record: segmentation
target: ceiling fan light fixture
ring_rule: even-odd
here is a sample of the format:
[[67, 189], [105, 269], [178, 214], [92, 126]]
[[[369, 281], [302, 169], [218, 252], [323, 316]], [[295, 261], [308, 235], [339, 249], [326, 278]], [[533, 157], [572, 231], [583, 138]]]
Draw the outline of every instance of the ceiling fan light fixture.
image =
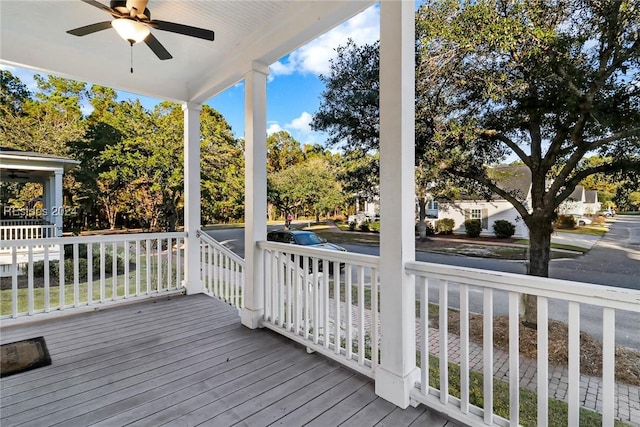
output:
[[141, 42], [151, 33], [148, 27], [140, 22], [124, 18], [120, 18], [112, 20], [111, 25], [122, 38], [132, 44]]

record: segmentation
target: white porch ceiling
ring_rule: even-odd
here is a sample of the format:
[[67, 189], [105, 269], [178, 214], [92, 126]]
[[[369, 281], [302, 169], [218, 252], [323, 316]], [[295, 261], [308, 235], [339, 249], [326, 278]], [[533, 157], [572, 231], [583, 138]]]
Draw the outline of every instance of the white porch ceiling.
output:
[[[187, 101], [201, 103], [239, 81], [254, 66], [269, 65], [375, 3], [370, 0], [305, 0], [256, 1], [180, 0], [150, 0], [147, 6], [153, 19], [179, 23], [214, 30], [216, 39], [212, 42], [164, 31], [151, 30], [155, 36], [173, 56], [171, 60], [160, 61], [147, 46], [142, 43], [133, 46], [133, 62], [134, 74], [130, 73], [130, 47], [112, 28], [81, 37], [66, 34], [67, 30], [112, 19], [108, 13], [78, 0], [0, 0], [0, 62], [7, 64], [156, 98], [181, 102]], [[109, 0], [97, 0], [108, 7]]]

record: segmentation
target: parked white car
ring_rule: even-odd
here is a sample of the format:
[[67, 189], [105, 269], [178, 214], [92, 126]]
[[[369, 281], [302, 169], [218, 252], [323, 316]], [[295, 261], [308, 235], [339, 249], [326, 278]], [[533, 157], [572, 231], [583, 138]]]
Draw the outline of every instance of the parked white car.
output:
[[592, 224], [592, 219], [587, 217], [579, 216], [577, 217], [575, 217], [576, 223], [577, 225], [582, 226], [588, 225]]

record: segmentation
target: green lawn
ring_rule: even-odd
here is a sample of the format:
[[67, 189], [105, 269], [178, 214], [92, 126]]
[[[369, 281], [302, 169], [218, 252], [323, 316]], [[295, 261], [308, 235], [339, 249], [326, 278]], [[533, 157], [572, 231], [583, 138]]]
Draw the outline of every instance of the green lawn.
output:
[[554, 231], [561, 233], [565, 233], [585, 235], [598, 236], [604, 236], [609, 230], [608, 226], [602, 225], [587, 225], [585, 226], [581, 226], [574, 229], [557, 229]]
[[[158, 283], [157, 260], [154, 255], [151, 259], [149, 284], [147, 286], [147, 270], [145, 257], [141, 257], [139, 266], [140, 284], [140, 294], [157, 291]], [[125, 277], [123, 269], [119, 269], [114, 286], [113, 276], [105, 277], [104, 296], [105, 301], [123, 298], [125, 294]], [[60, 307], [60, 289], [57, 278], [52, 278], [49, 290], [49, 304], [51, 311]], [[8, 315], [12, 313], [12, 289], [0, 290], [0, 315]], [[77, 305], [86, 305], [88, 301], [89, 285], [85, 276], [79, 280]], [[28, 311], [29, 296], [28, 289], [22, 288], [17, 291], [18, 312], [23, 313]], [[66, 281], [63, 288], [65, 307], [73, 306], [75, 298], [73, 280]], [[45, 291], [43, 287], [36, 287], [33, 292], [34, 298], [34, 311], [45, 309]], [[92, 300], [98, 302], [101, 298], [101, 281], [99, 275], [94, 274], [91, 283]], [[128, 295], [135, 295], [136, 289], [135, 280], [138, 273], [133, 266], [129, 273]], [[168, 279], [166, 260], [163, 260], [160, 282], [162, 290], [167, 287]], [[172, 286], [176, 288], [176, 268], [174, 260], [171, 274]]]

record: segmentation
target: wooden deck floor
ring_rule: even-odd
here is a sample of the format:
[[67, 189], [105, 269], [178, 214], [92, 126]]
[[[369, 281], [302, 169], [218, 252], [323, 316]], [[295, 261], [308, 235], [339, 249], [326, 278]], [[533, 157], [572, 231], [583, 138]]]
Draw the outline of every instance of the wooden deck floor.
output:
[[236, 310], [210, 297], [200, 295], [165, 298], [71, 317], [55, 319], [27, 326], [2, 328], [0, 340], [5, 343], [44, 335], [53, 361], [52, 365], [1, 379], [0, 426], [45, 426], [63, 424], [67, 427], [95, 425], [188, 426], [196, 425], [227, 426], [305, 425], [316, 426], [450, 426], [455, 424], [421, 407], [402, 410], [376, 396], [371, 381], [315, 354], [307, 354], [304, 348], [271, 331], [247, 329], [241, 325]]

